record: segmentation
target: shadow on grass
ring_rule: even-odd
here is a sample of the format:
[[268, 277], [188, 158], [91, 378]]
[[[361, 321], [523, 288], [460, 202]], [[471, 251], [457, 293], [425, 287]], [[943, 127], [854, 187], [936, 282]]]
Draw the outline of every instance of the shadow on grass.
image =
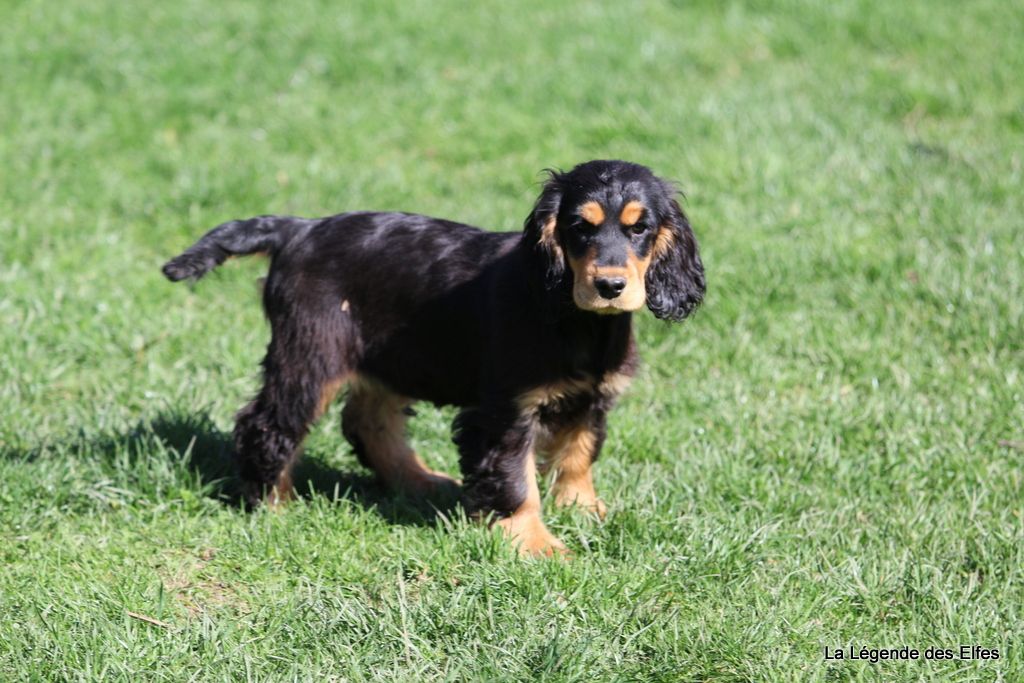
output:
[[[204, 495], [226, 506], [246, 510], [233, 463], [233, 440], [230, 432], [221, 432], [206, 413], [169, 412], [140, 423], [130, 430], [96, 437], [71, 437], [64, 442], [48, 442], [24, 451], [0, 449], [2, 457], [29, 462], [43, 457], [50, 458], [66, 457], [88, 459], [109, 468], [138, 470], [140, 488], [146, 488], [145, 479], [166, 476], [167, 466], [183, 468], [190, 472]], [[335, 469], [326, 464], [324, 455], [306, 450], [293, 471], [293, 486], [297, 495], [308, 500], [321, 495], [333, 501], [348, 501], [375, 512], [390, 523], [406, 525], [433, 525], [439, 514], [448, 515], [460, 504], [457, 496], [424, 500], [391, 493], [369, 473]], [[166, 455], [166, 463], [153, 463], [158, 455]]]

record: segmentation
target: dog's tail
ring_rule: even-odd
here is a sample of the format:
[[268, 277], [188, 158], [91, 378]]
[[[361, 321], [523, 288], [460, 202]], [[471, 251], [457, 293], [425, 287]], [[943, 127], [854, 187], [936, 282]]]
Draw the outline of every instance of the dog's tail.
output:
[[184, 252], [166, 263], [162, 268], [163, 274], [170, 280], [176, 282], [189, 278], [198, 279], [233, 256], [241, 256], [257, 253], [267, 253], [273, 256], [300, 228], [312, 224], [312, 220], [286, 216], [261, 216], [250, 219], [230, 221], [215, 227]]

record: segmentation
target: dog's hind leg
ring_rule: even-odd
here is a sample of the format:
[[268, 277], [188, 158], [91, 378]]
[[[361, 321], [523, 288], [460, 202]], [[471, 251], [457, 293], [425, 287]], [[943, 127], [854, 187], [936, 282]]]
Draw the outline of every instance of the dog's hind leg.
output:
[[342, 414], [342, 433], [352, 446], [361, 463], [374, 471], [381, 481], [389, 488], [424, 497], [439, 493], [456, 493], [458, 484], [449, 476], [431, 470], [406, 442], [406, 426], [410, 412], [411, 400], [395, 393], [374, 380], [358, 377], [352, 381]]
[[302, 441], [317, 418], [324, 412], [347, 378], [348, 373], [338, 348], [340, 344], [338, 336], [323, 337], [337, 332], [328, 318], [298, 324], [288, 319], [272, 320], [273, 334], [263, 365], [264, 383], [257, 397], [237, 414], [234, 432], [236, 459], [246, 501], [253, 506], [265, 501], [273, 505], [287, 501], [293, 496], [291, 474]]

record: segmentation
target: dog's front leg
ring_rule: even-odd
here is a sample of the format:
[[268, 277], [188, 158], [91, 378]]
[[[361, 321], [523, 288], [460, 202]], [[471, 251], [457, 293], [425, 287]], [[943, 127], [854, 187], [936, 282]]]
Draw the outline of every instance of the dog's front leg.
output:
[[592, 466], [599, 454], [605, 438], [605, 413], [602, 409], [594, 408], [582, 419], [556, 429], [542, 446], [541, 451], [544, 457], [540, 472], [553, 474], [551, 491], [558, 506], [575, 506], [593, 513], [602, 519], [606, 517], [606, 506], [597, 495], [593, 483]]
[[491, 517], [493, 521], [518, 548], [521, 555], [532, 556], [562, 554], [567, 552], [564, 544], [547, 530], [541, 518], [541, 500], [538, 486], [535, 450], [536, 417], [510, 407], [493, 410], [476, 409], [463, 411], [456, 422], [456, 441], [459, 446], [464, 480], [464, 493], [470, 513], [480, 517]]

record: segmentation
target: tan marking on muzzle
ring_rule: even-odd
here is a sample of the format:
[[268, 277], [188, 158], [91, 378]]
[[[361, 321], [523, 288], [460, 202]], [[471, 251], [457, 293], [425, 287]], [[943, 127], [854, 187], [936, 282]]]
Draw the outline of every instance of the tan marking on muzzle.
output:
[[605, 220], [605, 215], [604, 210], [598, 202], [594, 201], [590, 201], [585, 203], [580, 207], [579, 212], [580, 216], [587, 222], [596, 226], [602, 224]]
[[620, 215], [620, 221], [623, 226], [633, 226], [638, 222], [642, 215], [644, 210], [644, 205], [640, 202], [635, 200], [627, 203], [624, 207]]
[[[624, 267], [598, 267], [594, 262], [597, 254], [592, 250], [581, 259], [568, 259], [574, 274], [573, 297], [578, 308], [595, 312], [613, 314], [638, 310], [645, 304], [646, 296], [645, 275], [651, 260], [650, 255], [641, 259], [631, 252]], [[626, 285], [621, 294], [613, 299], [605, 299], [596, 289], [595, 282], [596, 278], [612, 278], [623, 277], [626, 281]]]

